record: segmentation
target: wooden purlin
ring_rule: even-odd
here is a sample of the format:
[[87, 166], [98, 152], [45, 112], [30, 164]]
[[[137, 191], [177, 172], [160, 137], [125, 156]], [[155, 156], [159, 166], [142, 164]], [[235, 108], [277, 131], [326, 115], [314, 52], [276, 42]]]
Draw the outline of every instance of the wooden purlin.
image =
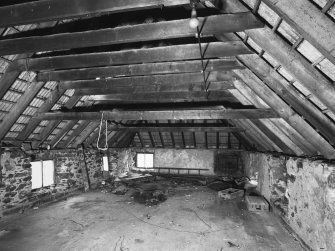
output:
[[335, 23], [329, 18], [325, 15], [312, 3], [308, 1], [302, 0], [294, 0], [296, 1], [286, 0], [277, 1], [275, 0], [263, 0], [266, 4], [289, 24], [300, 34], [308, 41], [313, 45], [327, 58], [335, 65]]
[[[56, 104], [59, 99], [63, 95], [65, 91], [60, 90], [56, 89], [57, 90], [52, 91], [51, 95], [47, 98], [43, 104], [37, 111], [38, 113], [42, 112], [46, 112], [50, 111], [52, 107]], [[42, 120], [35, 119], [31, 119], [25, 127], [19, 134], [16, 139], [24, 141], [25, 140], [29, 137], [29, 136], [35, 129], [39, 124], [41, 121]]]
[[[60, 84], [60, 88], [65, 89], [105, 89], [108, 91], [109, 87], [112, 88], [119, 87], [130, 87], [137, 88], [144, 87], [148, 85], [163, 85], [189, 83], [199, 83], [203, 82], [202, 75], [200, 72], [195, 72], [191, 73], [164, 74], [144, 76], [119, 77], [100, 80], [92, 80], [70, 81], [65, 81]], [[231, 71], [212, 71], [207, 74], [207, 81], [221, 82], [226, 81], [232, 80], [233, 74]]]
[[42, 0], [44, 1], [31, 2], [7, 6], [1, 7], [0, 10], [0, 27], [4, 27], [15, 26], [25, 24], [38, 23], [53, 20], [70, 19], [68, 18], [81, 17], [87, 15], [91, 15], [123, 12], [155, 8], [179, 6], [180, 5], [188, 5], [190, 4], [189, 0], [139, 0], [135, 1], [127, 0], [116, 0], [112, 1], [106, 0], [95, 0], [93, 5], [91, 0]]
[[239, 78], [244, 79], [246, 84], [261, 98], [284, 119], [304, 137], [306, 141], [310, 141], [315, 150], [314, 154], [316, 155], [321, 154], [327, 158], [335, 158], [335, 149], [323, 138], [307, 123], [296, 113], [279, 97], [268, 87], [260, 80], [249, 70], [245, 69], [240, 71], [236, 70], [234, 71]]
[[[174, 73], [200, 72], [202, 68], [200, 60], [186, 60], [182, 61], [159, 62], [152, 63], [136, 64], [113, 66], [98, 67], [74, 69], [51, 71], [38, 72], [36, 78], [39, 81], [74, 81], [78, 80], [101, 79], [112, 77], [147, 75], [165, 74]], [[233, 57], [225, 57], [227, 58], [212, 59], [206, 60], [206, 72], [213, 71], [225, 71], [235, 69], [243, 69], [244, 67]]]
[[335, 126], [333, 122], [324, 114], [303, 97], [303, 96], [278, 73], [274, 70], [263, 60], [256, 55], [251, 55], [249, 56], [244, 56], [238, 57], [242, 62], [271, 88], [275, 91], [278, 96], [279, 96], [288, 103], [301, 115], [323, 134], [328, 140], [334, 144], [335, 140]]
[[[169, 120], [192, 119], [249, 119], [272, 118], [276, 118], [280, 116], [271, 109], [239, 109], [217, 110], [196, 110], [172, 110], [150, 111], [133, 110], [117, 111], [103, 111], [104, 115], [104, 118], [111, 120]], [[55, 112], [53, 113], [48, 113], [36, 114], [36, 117], [45, 120], [100, 120], [102, 112]]]
[[[30, 52], [34, 52], [60, 50], [86, 47], [119, 44], [153, 40], [192, 37], [194, 36], [194, 29], [189, 26], [189, 19], [184, 19], [180, 20], [166, 21], [156, 23], [142, 24], [105, 29], [80, 32], [65, 33], [42, 36], [34, 36], [0, 40], [0, 55], [5, 55], [20, 54]], [[205, 18], [199, 17], [202, 36], [209, 36], [218, 35], [229, 32], [237, 32], [249, 29], [263, 27], [263, 23], [256, 19], [252, 13], [240, 13], [236, 14], [230, 14], [210, 16]], [[224, 26], [220, 25], [224, 22]]]
[[279, 36], [275, 34], [267, 27], [266, 28], [254, 30], [246, 31], [246, 34], [249, 36], [260, 46], [282, 65], [301, 83], [314, 95], [320, 99], [332, 112], [335, 112], [335, 86], [330, 83], [325, 77], [310, 65], [308, 61], [301, 55], [297, 52], [291, 49], [286, 42], [283, 41]]
[[[58, 69], [80, 68], [106, 66], [142, 63], [175, 61], [180, 60], [186, 60], [199, 59], [199, 44], [186, 44], [182, 45], [164, 46], [161, 47], [147, 48], [106, 52], [80, 54], [37, 58], [15, 60], [6, 71], [8, 72], [21, 70], [22, 71], [26, 70], [31, 71], [48, 71]], [[253, 53], [246, 47], [242, 41], [229, 41], [227, 42], [218, 42], [202, 43], [201, 45], [204, 49], [205, 53], [204, 57], [205, 59], [225, 57], [230, 57], [243, 54], [249, 54]]]
[[[310, 142], [305, 140], [297, 131], [284, 120], [281, 118], [279, 119], [275, 119], [277, 123], [271, 123], [281, 131], [285, 132], [286, 130], [286, 135], [290, 138], [294, 140], [295, 145], [303, 151], [303, 153], [313, 155], [315, 151], [314, 147]], [[269, 108], [268, 104], [264, 102], [264, 100], [260, 98], [255, 91], [253, 91], [251, 87], [240, 81], [234, 83], [237, 85], [239, 91], [244, 97], [258, 108]], [[283, 134], [282, 134], [278, 134], [281, 136], [281, 140], [285, 140], [287, 138], [283, 137]], [[289, 141], [288, 141], [284, 143], [287, 145], [291, 145]], [[292, 150], [297, 148], [295, 147], [291, 147]], [[297, 149], [297, 153], [299, 153], [299, 150]], [[280, 129], [285, 128], [285, 130]]]
[[1, 124], [0, 136], [0, 140], [2, 140], [24, 111], [38, 93], [43, 87], [44, 86], [44, 82], [38, 82], [30, 85], [27, 89], [22, 95], [18, 101], [14, 106], [6, 115], [3, 120]]

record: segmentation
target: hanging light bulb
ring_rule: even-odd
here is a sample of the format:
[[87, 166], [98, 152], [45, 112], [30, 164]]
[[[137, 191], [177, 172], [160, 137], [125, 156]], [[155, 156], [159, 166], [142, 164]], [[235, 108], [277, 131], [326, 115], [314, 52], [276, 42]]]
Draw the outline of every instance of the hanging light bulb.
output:
[[190, 23], [189, 21], [189, 23], [190, 27], [194, 29], [198, 27], [199, 25], [199, 21], [197, 17], [197, 13], [194, 5], [192, 8]]

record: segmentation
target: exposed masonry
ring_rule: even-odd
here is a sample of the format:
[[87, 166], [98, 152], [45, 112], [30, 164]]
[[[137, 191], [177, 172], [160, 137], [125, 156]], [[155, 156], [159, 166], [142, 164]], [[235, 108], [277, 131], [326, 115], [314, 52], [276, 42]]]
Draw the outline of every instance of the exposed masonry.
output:
[[[19, 151], [4, 152], [1, 156], [2, 179], [0, 185], [0, 193], [1, 209], [8, 209], [20, 205], [37, 201], [45, 196], [52, 195], [56, 195], [59, 193], [63, 193], [76, 188], [82, 188], [84, 185], [81, 166], [81, 159], [77, 150], [63, 150], [65, 151], [34, 152], [26, 153]], [[55, 185], [47, 188], [42, 188], [35, 191], [31, 191], [31, 168], [30, 161], [35, 160], [55, 160]], [[89, 178], [93, 187], [102, 178], [101, 171], [102, 162], [100, 152], [93, 150], [85, 150], [86, 162], [89, 172]]]
[[280, 211], [283, 217], [289, 225], [299, 236], [306, 243], [315, 250], [325, 249], [326, 250], [335, 250], [335, 165], [326, 163], [321, 161], [315, 161], [308, 159], [279, 156], [257, 153], [243, 153], [242, 157], [247, 175], [258, 181], [258, 190], [274, 207]]

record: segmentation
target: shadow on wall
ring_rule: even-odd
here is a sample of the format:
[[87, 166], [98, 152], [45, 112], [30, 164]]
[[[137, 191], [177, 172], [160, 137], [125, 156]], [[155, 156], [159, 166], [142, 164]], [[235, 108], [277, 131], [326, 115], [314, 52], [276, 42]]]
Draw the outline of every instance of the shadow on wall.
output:
[[314, 161], [309, 159], [275, 156], [269, 154], [255, 153], [244, 153], [242, 159], [247, 175], [253, 179], [257, 179], [259, 192], [270, 202], [272, 206], [280, 211], [283, 218], [305, 243], [314, 250], [335, 250], [335, 165], [320, 161]]

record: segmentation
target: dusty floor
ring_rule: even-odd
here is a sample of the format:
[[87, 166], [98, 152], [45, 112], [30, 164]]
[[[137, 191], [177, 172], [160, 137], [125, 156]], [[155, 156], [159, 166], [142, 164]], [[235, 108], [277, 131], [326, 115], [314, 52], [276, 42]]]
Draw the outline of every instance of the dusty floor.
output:
[[100, 250], [123, 251], [188, 250], [199, 251], [244, 250], [252, 251], [257, 250], [303, 250], [298, 243], [281, 225], [278, 220], [269, 213], [254, 213], [246, 211], [245, 206], [242, 199], [231, 201], [222, 201], [216, 197], [216, 192], [204, 187], [178, 187], [166, 201], [156, 206], [148, 207], [144, 205], [135, 203], [128, 195], [121, 196], [108, 193], [92, 192], [73, 197], [65, 201], [58, 202], [51, 205], [27, 212], [19, 216], [0, 223], [0, 251], [11, 250], [35, 250]]

